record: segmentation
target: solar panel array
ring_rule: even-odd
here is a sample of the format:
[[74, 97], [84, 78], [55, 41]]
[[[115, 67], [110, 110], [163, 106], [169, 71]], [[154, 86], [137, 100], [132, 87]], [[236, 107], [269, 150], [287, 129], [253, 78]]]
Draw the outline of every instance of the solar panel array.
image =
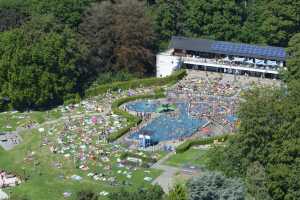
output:
[[271, 58], [285, 59], [286, 55], [286, 51], [282, 48], [274, 47], [267, 47], [244, 44], [225, 42], [214, 42], [211, 47], [214, 51], [226, 53], [236, 55], [246, 55], [255, 57], [255, 56]]

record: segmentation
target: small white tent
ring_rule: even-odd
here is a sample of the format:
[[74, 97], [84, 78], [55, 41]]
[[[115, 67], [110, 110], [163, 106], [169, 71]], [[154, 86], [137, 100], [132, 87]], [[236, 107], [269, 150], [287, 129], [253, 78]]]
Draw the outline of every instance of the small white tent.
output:
[[8, 198], [9, 198], [7, 194], [0, 189], [0, 200], [8, 200]]

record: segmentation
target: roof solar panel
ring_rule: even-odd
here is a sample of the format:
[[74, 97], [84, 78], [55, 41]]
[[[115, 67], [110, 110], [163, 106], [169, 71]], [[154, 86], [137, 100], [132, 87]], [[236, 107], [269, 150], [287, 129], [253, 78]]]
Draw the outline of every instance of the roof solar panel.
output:
[[266, 57], [271, 59], [272, 58], [277, 58], [284, 59], [286, 55], [285, 51], [281, 48], [271, 47], [265, 47], [252, 45], [235, 43], [225, 42], [220, 42], [216, 41], [218, 42], [214, 42], [211, 48], [215, 51], [221, 52], [225, 54], [227, 53], [239, 55], [245, 55], [255, 57]]
[[199, 39], [180, 37], [173, 36], [169, 47], [175, 49], [183, 49], [187, 50], [203, 52], [212, 53], [224, 54], [236, 56], [240, 56], [256, 58], [260, 59], [279, 60], [285, 60], [287, 55], [284, 49], [282, 48], [266, 46], [260, 46], [240, 43], [236, 43], [220, 41], [207, 40], [203, 39]]

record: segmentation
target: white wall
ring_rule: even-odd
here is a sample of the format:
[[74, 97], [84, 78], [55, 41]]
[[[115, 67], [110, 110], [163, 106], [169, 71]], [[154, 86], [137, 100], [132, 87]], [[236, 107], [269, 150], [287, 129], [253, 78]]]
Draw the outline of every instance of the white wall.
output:
[[158, 54], [156, 57], [156, 63], [157, 77], [163, 77], [171, 75], [173, 71], [181, 67], [180, 57], [170, 55], [162, 54]]

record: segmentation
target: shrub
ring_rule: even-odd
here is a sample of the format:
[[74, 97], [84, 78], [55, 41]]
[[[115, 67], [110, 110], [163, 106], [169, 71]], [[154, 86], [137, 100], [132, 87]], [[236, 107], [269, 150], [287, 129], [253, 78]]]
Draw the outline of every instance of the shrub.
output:
[[174, 185], [172, 189], [169, 192], [167, 196], [166, 194], [165, 200], [188, 200], [188, 197], [187, 192], [185, 186], [180, 184], [175, 184], [177, 185]]
[[188, 140], [183, 143], [176, 148], [176, 153], [182, 153], [186, 151], [193, 146], [198, 145], [204, 145], [211, 144], [216, 140], [221, 141], [225, 141], [231, 136], [227, 134], [225, 135], [218, 136], [207, 138], [194, 139]]
[[66, 98], [64, 100], [64, 105], [75, 104], [79, 103], [81, 100], [81, 98], [79, 94], [77, 93], [75, 94], [68, 94]]
[[77, 193], [77, 195], [76, 200], [97, 200], [98, 198], [97, 194], [91, 191], [81, 191]]
[[173, 75], [163, 78], [155, 78], [137, 79], [131, 80], [124, 82], [116, 82], [102, 85], [88, 89], [85, 94], [86, 97], [95, 96], [102, 94], [108, 91], [108, 90], [115, 91], [119, 89], [132, 89], [140, 87], [155, 86], [161, 86], [163, 85], [176, 83], [177, 81], [182, 79], [186, 75], [186, 71], [185, 70], [181, 70], [179, 71], [175, 71]]
[[100, 73], [97, 77], [97, 78], [91, 87], [91, 88], [96, 87], [102, 84], [107, 84], [117, 82], [123, 82], [135, 79], [138, 79], [134, 75], [129, 73], [130, 72], [123, 71], [120, 71], [116, 72], [108, 72]]
[[152, 185], [144, 188], [140, 188], [132, 190], [125, 190], [125, 188], [118, 189], [118, 190], [109, 194], [107, 199], [112, 200], [162, 200], [163, 198], [164, 193], [162, 189], [159, 185]]
[[227, 199], [236, 200], [245, 200], [245, 192], [244, 185], [240, 179], [227, 178], [220, 173], [214, 172], [207, 172], [200, 175], [200, 176], [195, 178], [191, 180], [187, 183], [187, 187], [190, 200], [206, 200], [210, 199], [223, 200]]

